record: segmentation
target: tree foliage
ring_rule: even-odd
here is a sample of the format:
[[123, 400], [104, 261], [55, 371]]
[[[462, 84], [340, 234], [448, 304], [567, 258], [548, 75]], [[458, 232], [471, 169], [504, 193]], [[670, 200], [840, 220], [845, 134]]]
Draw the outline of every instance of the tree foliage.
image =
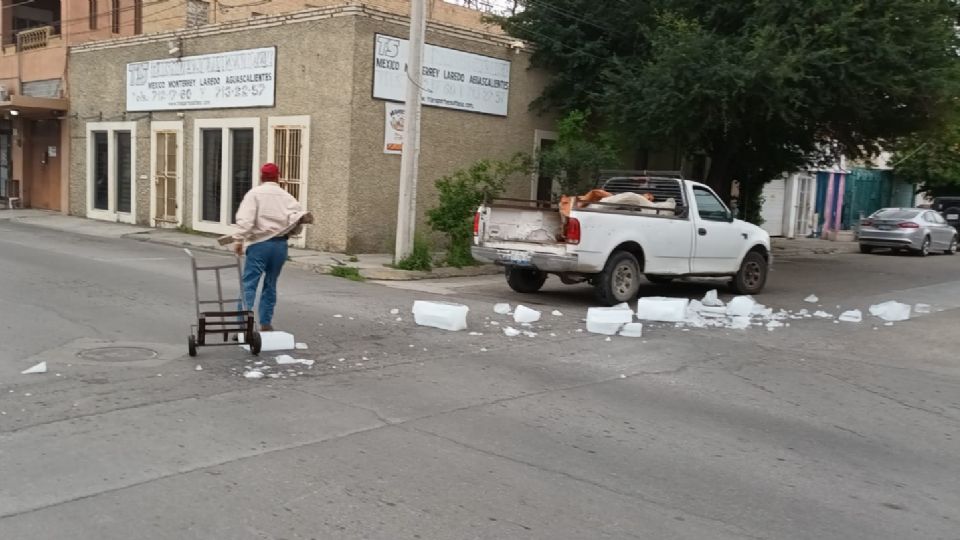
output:
[[938, 196], [960, 195], [960, 112], [952, 115], [933, 128], [902, 139], [895, 144], [892, 162], [896, 165], [894, 172], [897, 178], [919, 186], [921, 191], [933, 197]]
[[445, 233], [449, 240], [447, 259], [448, 265], [460, 267], [474, 264], [470, 249], [472, 241], [472, 219], [477, 209], [484, 201], [492, 199], [501, 195], [508, 179], [515, 174], [528, 174], [531, 169], [531, 159], [529, 155], [519, 153], [505, 161], [481, 160], [435, 182], [439, 197], [438, 205], [428, 211], [428, 222], [435, 231]]
[[591, 188], [600, 170], [605, 167], [611, 167], [617, 163], [617, 151], [614, 137], [607, 133], [593, 134], [588, 128], [589, 113], [575, 109], [558, 122], [556, 142], [539, 156], [541, 174], [551, 178], [559, 185], [564, 193], [571, 194], [580, 193]]
[[633, 146], [676, 147], [689, 154], [702, 151], [711, 159], [708, 181], [726, 197], [732, 180], [759, 185], [782, 173], [842, 153], [852, 158], [868, 156], [895, 139], [925, 128], [939, 116], [951, 96], [957, 95], [958, 24], [960, 7], [955, 0], [781, 0], [775, 2], [732, 0], [528, 0], [524, 11], [499, 21], [508, 33], [536, 44], [531, 62], [553, 74], [550, 83], [534, 106], [566, 112], [577, 109], [597, 111], [606, 126], [616, 129]]

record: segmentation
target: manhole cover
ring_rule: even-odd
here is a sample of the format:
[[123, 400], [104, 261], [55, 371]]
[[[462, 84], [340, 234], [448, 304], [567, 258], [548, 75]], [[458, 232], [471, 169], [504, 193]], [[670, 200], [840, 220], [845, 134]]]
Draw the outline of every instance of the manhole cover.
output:
[[85, 350], [76, 353], [78, 357], [88, 360], [106, 362], [130, 362], [150, 360], [158, 357], [158, 352], [151, 349], [139, 347], [103, 347]]

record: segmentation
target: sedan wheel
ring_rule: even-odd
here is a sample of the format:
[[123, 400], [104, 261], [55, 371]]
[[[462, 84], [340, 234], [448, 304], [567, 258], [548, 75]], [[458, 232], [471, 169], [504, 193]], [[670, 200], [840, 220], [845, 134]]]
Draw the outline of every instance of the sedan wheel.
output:
[[921, 257], [925, 257], [929, 255], [930, 251], [931, 244], [931, 240], [929, 237], [925, 237], [922, 244], [920, 248], [917, 252], [917, 255]]
[[949, 248], [944, 253], [947, 255], [953, 255], [957, 253], [958, 247], [958, 237], [954, 236], [951, 241]]

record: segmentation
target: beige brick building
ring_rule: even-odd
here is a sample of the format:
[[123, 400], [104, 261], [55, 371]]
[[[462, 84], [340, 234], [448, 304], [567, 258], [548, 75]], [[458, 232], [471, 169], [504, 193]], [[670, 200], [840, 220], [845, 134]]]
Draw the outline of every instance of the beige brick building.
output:
[[[228, 232], [238, 200], [257, 179], [256, 170], [263, 161], [279, 161], [288, 186], [318, 218], [300, 243], [310, 248], [355, 252], [390, 252], [395, 232], [400, 155], [386, 153], [386, 136], [392, 131], [386, 115], [395, 105], [399, 75], [383, 76], [394, 47], [408, 35], [407, 2], [379, 0], [372, 2], [311, 2], [321, 7], [277, 15], [246, 13], [246, 18], [172, 31], [84, 44], [70, 49], [68, 76], [71, 105], [69, 213], [76, 215], [156, 226], [177, 226], [214, 233]], [[434, 180], [481, 158], [506, 157], [517, 151], [533, 152], [541, 140], [551, 138], [552, 120], [527, 111], [545, 81], [544, 74], [529, 69], [529, 56], [503, 35], [482, 25], [478, 13], [435, 1], [426, 40], [436, 51], [435, 71], [424, 75], [436, 79], [427, 98], [439, 106], [424, 106], [418, 209], [421, 215], [435, 202]], [[536, 191], [535, 179], [522, 179], [510, 188], [512, 196], [529, 196]], [[247, 74], [231, 79], [230, 72], [204, 71], [226, 65], [243, 66]], [[167, 69], [183, 75], [165, 80], [150, 78]], [[500, 70], [498, 76], [469, 75], [477, 70]], [[230, 90], [224, 81], [254, 81]], [[449, 99], [464, 87], [466, 98]], [[221, 100], [220, 92], [236, 92]]]

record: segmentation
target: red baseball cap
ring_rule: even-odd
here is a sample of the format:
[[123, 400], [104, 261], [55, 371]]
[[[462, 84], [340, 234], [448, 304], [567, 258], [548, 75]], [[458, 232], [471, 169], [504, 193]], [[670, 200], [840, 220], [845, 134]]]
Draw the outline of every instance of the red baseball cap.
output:
[[279, 177], [279, 169], [277, 165], [273, 163], [265, 163], [261, 168], [261, 180], [271, 180], [276, 181]]

